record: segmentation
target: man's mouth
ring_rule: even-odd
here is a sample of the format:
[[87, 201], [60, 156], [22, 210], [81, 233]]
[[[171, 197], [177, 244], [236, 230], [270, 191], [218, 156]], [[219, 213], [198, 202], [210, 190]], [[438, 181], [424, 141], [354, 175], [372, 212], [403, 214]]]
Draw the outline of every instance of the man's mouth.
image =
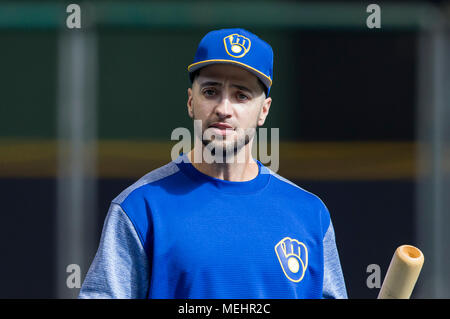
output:
[[232, 126], [227, 123], [221, 122], [216, 122], [209, 126], [209, 128], [213, 128], [215, 132], [216, 132], [222, 135], [226, 135], [231, 133], [234, 129]]
[[210, 127], [214, 127], [220, 129], [233, 129], [233, 128], [230, 124], [222, 122], [217, 122], [210, 125]]

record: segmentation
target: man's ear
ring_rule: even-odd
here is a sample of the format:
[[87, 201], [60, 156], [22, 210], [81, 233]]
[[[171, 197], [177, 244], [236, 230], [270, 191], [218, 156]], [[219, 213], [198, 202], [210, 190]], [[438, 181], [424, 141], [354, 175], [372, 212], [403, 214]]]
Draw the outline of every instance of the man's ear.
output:
[[192, 88], [188, 88], [187, 92], [188, 94], [188, 98], [187, 103], [188, 113], [191, 119], [192, 118], [194, 117], [193, 110], [192, 101], [193, 99]]
[[272, 101], [271, 97], [269, 97], [265, 99], [261, 108], [258, 120], [258, 126], [262, 126], [264, 123], [269, 111]]

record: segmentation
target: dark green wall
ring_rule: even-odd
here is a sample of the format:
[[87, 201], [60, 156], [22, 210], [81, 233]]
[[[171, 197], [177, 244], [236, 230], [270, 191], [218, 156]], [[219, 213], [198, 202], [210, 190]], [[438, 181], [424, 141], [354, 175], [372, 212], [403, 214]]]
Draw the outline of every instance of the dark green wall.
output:
[[[251, 30], [270, 43], [275, 51], [274, 82], [271, 92], [273, 103], [265, 127], [280, 127], [280, 138], [285, 139], [309, 141], [314, 140], [413, 140], [415, 123], [415, 34], [408, 32], [399, 33], [391, 32], [378, 33], [338, 31], [304, 31], [255, 28]], [[98, 138], [167, 139], [175, 127], [193, 127], [186, 110], [187, 88], [189, 84], [186, 67], [191, 63], [198, 43], [208, 29], [121, 29], [107, 28], [98, 30], [99, 69], [98, 94]], [[51, 138], [56, 137], [57, 51], [57, 31], [1, 31], [0, 85], [1, 91], [0, 109], [1, 113], [0, 137], [28, 137]]]
[[57, 39], [55, 31], [0, 31], [0, 137], [21, 137], [54, 138], [56, 134], [56, 113]]

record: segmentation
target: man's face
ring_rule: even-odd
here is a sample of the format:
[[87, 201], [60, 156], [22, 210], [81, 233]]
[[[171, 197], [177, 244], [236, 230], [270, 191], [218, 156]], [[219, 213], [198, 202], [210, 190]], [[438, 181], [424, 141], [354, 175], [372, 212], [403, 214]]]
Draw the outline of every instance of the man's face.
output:
[[256, 76], [238, 66], [226, 64], [214, 64], [201, 69], [192, 86], [188, 91], [188, 112], [190, 117], [195, 120], [201, 120], [201, 134], [200, 138], [205, 146], [214, 154], [217, 149], [223, 150], [224, 154], [234, 154], [247, 144], [253, 139], [257, 126], [263, 125], [271, 104], [271, 98], [266, 98], [263, 90]]

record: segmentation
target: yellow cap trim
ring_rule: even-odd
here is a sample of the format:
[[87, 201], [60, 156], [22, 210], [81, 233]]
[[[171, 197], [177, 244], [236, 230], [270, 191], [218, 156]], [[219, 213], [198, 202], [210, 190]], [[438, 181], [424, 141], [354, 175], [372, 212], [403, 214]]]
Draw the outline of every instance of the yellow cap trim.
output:
[[246, 64], [234, 60], [220, 59], [213, 59], [209, 60], [206, 60], [194, 63], [188, 66], [188, 70], [189, 72], [191, 68], [196, 65], [209, 62], [229, 62], [241, 65], [254, 71], [268, 79], [270, 83], [270, 87], [272, 85], [272, 81], [271, 78], [260, 71]]

